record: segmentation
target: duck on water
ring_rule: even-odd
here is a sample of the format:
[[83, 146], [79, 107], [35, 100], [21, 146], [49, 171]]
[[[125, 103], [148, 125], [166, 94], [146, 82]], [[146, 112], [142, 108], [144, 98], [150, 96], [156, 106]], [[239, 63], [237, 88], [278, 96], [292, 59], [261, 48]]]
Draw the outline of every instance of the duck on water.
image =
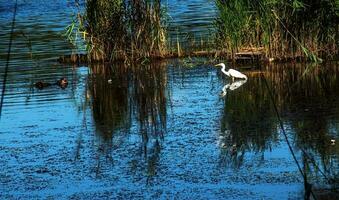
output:
[[50, 86], [55, 85], [59, 86], [60, 88], [65, 89], [67, 87], [68, 83], [67, 79], [63, 77], [64, 78], [62, 78], [58, 80], [54, 83], [50, 83], [41, 81], [39, 81], [34, 84], [36, 88], [41, 89], [43, 89]]

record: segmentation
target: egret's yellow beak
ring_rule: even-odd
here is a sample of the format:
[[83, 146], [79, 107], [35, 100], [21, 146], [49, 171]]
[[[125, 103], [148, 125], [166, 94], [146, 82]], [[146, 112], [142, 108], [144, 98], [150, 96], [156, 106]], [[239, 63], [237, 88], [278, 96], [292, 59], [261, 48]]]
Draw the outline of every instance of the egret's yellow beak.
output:
[[221, 64], [215, 64], [217, 65], [213, 65], [216, 67], [221, 66]]

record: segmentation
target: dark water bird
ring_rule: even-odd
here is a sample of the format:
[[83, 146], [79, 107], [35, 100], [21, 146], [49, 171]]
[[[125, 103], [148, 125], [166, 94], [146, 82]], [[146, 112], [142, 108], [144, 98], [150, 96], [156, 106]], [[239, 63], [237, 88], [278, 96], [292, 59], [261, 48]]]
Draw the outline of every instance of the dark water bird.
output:
[[45, 82], [39, 81], [35, 83], [35, 87], [41, 90], [42, 89], [46, 87], [48, 87], [52, 85], [52, 84]]
[[67, 79], [63, 77], [64, 78], [59, 79], [56, 83], [56, 86], [57, 84], [60, 88], [65, 89], [67, 87], [68, 83]]
[[228, 76], [232, 78], [233, 82], [235, 78], [238, 78], [247, 80], [247, 76], [238, 71], [233, 69], [229, 69], [228, 71], [224, 70], [226, 69], [226, 67], [224, 63], [221, 63], [214, 66], [219, 66], [223, 67], [221, 69], [222, 73], [223, 73]]
[[63, 78], [60, 79], [55, 82], [57, 83], [52, 84], [47, 82], [39, 81], [34, 84], [36, 88], [40, 89], [40, 90], [53, 85], [56, 85], [63, 89], [65, 89], [67, 87], [68, 83], [67, 79], [63, 77]]

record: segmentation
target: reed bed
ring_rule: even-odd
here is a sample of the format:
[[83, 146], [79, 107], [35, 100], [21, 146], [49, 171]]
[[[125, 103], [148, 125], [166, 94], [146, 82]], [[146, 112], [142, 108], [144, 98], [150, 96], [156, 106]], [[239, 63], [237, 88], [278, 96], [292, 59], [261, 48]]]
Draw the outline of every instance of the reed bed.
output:
[[[73, 24], [68, 27], [67, 36], [75, 32], [83, 37], [87, 46], [86, 62], [104, 61], [109, 62], [120, 60], [127, 62], [144, 62], [150, 59], [175, 58], [195, 56], [203, 56], [212, 57], [221, 56], [225, 58], [235, 59], [238, 52], [255, 52], [260, 54], [260, 59], [291, 60], [289, 59], [320, 61], [324, 59], [336, 59], [338, 55], [337, 41], [338, 37], [338, 16], [339, 4], [334, 0], [323, 0], [319, 1], [311, 0], [292, 0], [286, 1], [258, 0], [254, 1], [240, 0], [229, 1], [221, 0], [215, 0], [218, 15], [214, 24], [215, 30], [206, 38], [197, 38], [189, 36], [172, 37], [168, 30], [168, 15], [160, 0], [86, 0], [84, 12], [79, 11]], [[61, 62], [82, 62], [84, 57], [71, 56], [60, 58]], [[75, 22], [78, 27], [78, 31], [74, 31]]]
[[314, 61], [318, 61], [322, 58], [332, 58], [338, 55], [338, 50], [336, 41], [338, 40], [338, 26], [337, 22], [339, 5], [335, 0], [323, 0], [319, 1], [311, 0], [292, 0], [286, 1], [258, 0], [254, 1], [240, 0], [229, 1], [221, 0], [215, 0], [219, 15], [215, 22], [217, 33], [216, 39], [218, 44], [222, 44], [220, 48], [229, 53], [232, 58], [235, 53], [240, 51], [245, 48], [259, 49], [263, 47], [265, 56], [271, 58], [286, 60], [286, 59], [307, 58]]
[[75, 46], [79, 46], [79, 37], [85, 39], [86, 49], [86, 54], [78, 54], [62, 56], [58, 60], [63, 63], [102, 62], [124, 61], [127, 62], [146, 62], [151, 59], [175, 58], [195, 56], [210, 56], [221, 55], [223, 52], [216, 51], [214, 47], [214, 35], [206, 37], [200, 37], [188, 34], [184, 35], [180, 34], [180, 37], [172, 37], [168, 30], [169, 24], [166, 9], [163, 5], [160, 0], [116, 0], [112, 1], [104, 0], [87, 0], [84, 6], [84, 11], [78, 7], [72, 24], [67, 28], [66, 35]]
[[80, 18], [79, 23], [82, 27], [85, 37], [86, 35], [87, 50], [90, 60], [102, 60], [106, 61], [123, 60], [135, 60], [146, 57], [150, 57], [154, 55], [161, 56], [166, 52], [166, 33], [163, 14], [160, 0], [116, 0], [112, 1], [104, 0], [86, 0], [85, 13]]

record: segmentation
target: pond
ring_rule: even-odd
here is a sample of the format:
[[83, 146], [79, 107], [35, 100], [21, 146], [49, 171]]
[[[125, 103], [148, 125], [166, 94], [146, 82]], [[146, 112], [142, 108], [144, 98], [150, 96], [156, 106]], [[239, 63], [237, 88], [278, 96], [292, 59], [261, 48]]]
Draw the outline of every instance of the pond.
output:
[[[338, 188], [339, 149], [338, 144], [339, 116], [339, 69], [337, 61], [320, 65], [291, 63], [287, 64], [232, 66], [247, 74], [249, 80], [232, 82], [221, 74], [220, 69], [212, 66], [218, 62], [201, 58], [171, 60], [128, 69], [115, 64], [104, 66], [113, 68], [113, 72], [102, 72], [103, 66], [97, 65], [88, 66], [84, 65], [77, 66], [61, 65], [55, 61], [58, 55], [73, 51], [60, 35], [64, 27], [69, 21], [68, 1], [57, 1], [51, 8], [48, 1], [37, 0], [31, 2], [19, 1], [12, 51], [0, 124], [0, 199], [100, 199], [105, 198], [124, 199], [303, 199], [306, 192], [305, 181], [311, 184], [314, 192]], [[11, 3], [0, 1], [0, 24], [7, 31], [1, 36], [0, 76], [3, 77], [11, 16]], [[64, 76], [70, 82], [65, 89], [52, 85], [41, 90], [34, 87], [34, 82], [41, 81], [52, 83]], [[47, 20], [49, 16], [53, 16], [53, 21]], [[200, 1], [186, 1], [196, 3]]]

